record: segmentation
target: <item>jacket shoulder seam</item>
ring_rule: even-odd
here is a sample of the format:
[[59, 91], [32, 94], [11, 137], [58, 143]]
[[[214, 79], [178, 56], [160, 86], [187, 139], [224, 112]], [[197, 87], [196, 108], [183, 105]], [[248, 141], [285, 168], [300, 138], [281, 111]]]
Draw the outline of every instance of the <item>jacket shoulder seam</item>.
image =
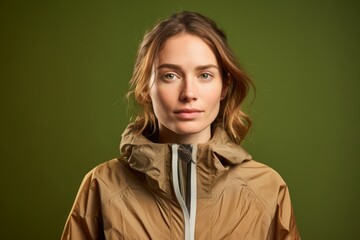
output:
[[271, 214], [269, 209], [268, 208], [268, 207], [263, 199], [257, 192], [257, 191], [254, 190], [252, 185], [250, 184], [248, 180], [241, 176], [237, 173], [235, 172], [237, 171], [233, 170], [231, 172], [240, 178], [245, 182], [247, 187], [255, 196], [260, 202], [266, 210], [267, 214], [270, 220], [271, 218]]
[[[101, 206], [102, 206], [108, 202], [116, 196], [127, 190], [130, 187], [131, 183], [132, 182], [139, 177], [140, 177], [141, 174], [139, 173], [134, 175], [134, 178], [128, 178], [127, 181], [128, 181], [125, 186], [118, 190], [119, 191], [114, 192], [109, 196], [103, 200], [101, 200]], [[107, 185], [105, 180], [100, 175], [95, 172], [94, 171], [94, 176], [98, 181], [102, 182], [105, 186]], [[119, 163], [122, 169], [123, 167], [123, 165], [120, 161]]]

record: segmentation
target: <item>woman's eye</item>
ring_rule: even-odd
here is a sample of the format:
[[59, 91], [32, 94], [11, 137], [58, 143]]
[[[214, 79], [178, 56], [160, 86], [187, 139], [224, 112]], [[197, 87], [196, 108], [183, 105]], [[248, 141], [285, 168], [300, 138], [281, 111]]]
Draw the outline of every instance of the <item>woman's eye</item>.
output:
[[167, 73], [163, 75], [163, 78], [167, 80], [172, 80], [176, 79], [176, 75], [172, 73]]
[[208, 73], [202, 73], [201, 75], [200, 73], [200, 78], [205, 79], [206, 80], [211, 79], [212, 75]]

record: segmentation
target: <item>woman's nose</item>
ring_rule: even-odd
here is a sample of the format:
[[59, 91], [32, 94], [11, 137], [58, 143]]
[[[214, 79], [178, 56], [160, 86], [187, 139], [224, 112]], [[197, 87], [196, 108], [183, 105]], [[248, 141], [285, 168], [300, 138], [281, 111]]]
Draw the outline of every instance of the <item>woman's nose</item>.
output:
[[197, 100], [197, 93], [195, 84], [190, 80], [187, 80], [186, 78], [182, 84], [181, 88], [180, 97], [179, 95], [180, 101], [184, 102], [188, 102], [192, 101]]

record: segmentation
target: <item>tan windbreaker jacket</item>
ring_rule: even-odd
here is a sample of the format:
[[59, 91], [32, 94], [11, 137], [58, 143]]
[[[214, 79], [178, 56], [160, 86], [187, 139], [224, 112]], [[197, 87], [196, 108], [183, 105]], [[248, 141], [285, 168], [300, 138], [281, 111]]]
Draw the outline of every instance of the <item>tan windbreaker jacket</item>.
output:
[[191, 145], [163, 144], [154, 143], [143, 136], [134, 136], [131, 132], [131, 126], [124, 132], [121, 144], [122, 157], [108, 161], [96, 167], [85, 176], [64, 229], [62, 239], [80, 240], [85, 239], [199, 239], [252, 239], [256, 240], [269, 239], [300, 239], [293, 214], [287, 185], [277, 173], [267, 166], [254, 161], [241, 147], [231, 142], [224, 130], [216, 129], [212, 138], [207, 144]]

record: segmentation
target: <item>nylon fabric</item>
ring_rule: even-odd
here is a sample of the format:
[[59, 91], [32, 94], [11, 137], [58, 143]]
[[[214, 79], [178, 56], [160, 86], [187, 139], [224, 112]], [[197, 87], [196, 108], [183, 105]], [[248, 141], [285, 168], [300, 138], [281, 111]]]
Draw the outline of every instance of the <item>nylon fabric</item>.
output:
[[[142, 135], [132, 135], [132, 125], [129, 125], [123, 134], [120, 146], [121, 152], [121, 157], [103, 163], [91, 170], [84, 178], [64, 228], [62, 239], [172, 239], [184, 239], [185, 225], [184, 214], [175, 194], [172, 167], [172, 145], [155, 143]], [[196, 150], [193, 154], [197, 164], [192, 164], [196, 174], [193, 180], [197, 190], [190, 194], [196, 197], [195, 205], [191, 203], [190, 211], [195, 211], [193, 228], [195, 233], [195, 239], [246, 239], [266, 240], [275, 239], [300, 239], [294, 216], [288, 187], [278, 173], [269, 167], [253, 160], [249, 154], [241, 147], [231, 142], [225, 131], [217, 127], [213, 133], [213, 137], [208, 143], [196, 145]]]

